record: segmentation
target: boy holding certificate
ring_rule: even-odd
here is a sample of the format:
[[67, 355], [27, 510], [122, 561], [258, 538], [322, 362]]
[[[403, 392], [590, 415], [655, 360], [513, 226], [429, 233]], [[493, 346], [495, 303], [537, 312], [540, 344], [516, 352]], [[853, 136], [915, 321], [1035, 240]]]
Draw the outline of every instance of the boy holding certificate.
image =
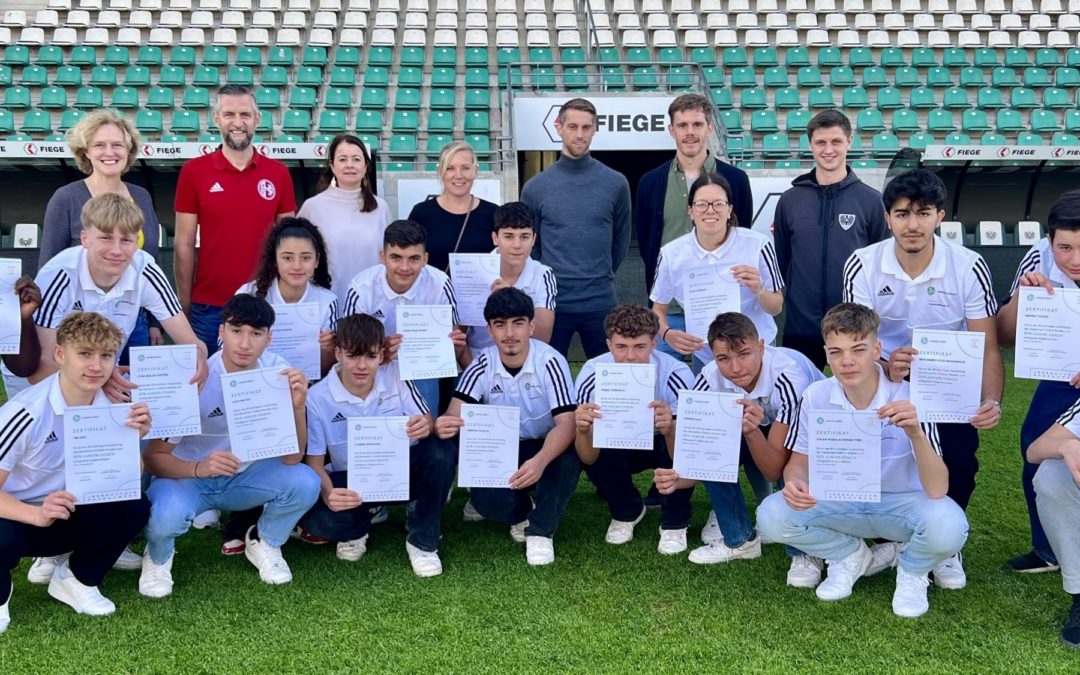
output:
[[[648, 308], [636, 305], [619, 305], [604, 318], [609, 352], [587, 361], [579, 372], [576, 384], [578, 406], [575, 413], [576, 429], [575, 450], [589, 477], [597, 487], [599, 495], [608, 505], [612, 519], [604, 539], [609, 544], [623, 544], [632, 540], [635, 526], [645, 517], [646, 509], [640, 493], [633, 483], [632, 475], [646, 470], [671, 467], [671, 449], [674, 443], [679, 390], [689, 389], [692, 376], [687, 365], [655, 349], [659, 320]], [[609, 364], [649, 364], [655, 371], [655, 382], [652, 400], [648, 404], [652, 414], [652, 449], [644, 450], [598, 447], [594, 442], [594, 422], [603, 418], [603, 411], [597, 401], [597, 371]], [[661, 502], [661, 519], [658, 551], [668, 556], [686, 551], [686, 532], [691, 516], [691, 500], [693, 485], [667, 495]]]
[[[0, 408], [0, 506], [0, 634], [10, 623], [11, 571], [25, 556], [57, 556], [48, 585], [49, 594], [82, 614], [97, 616], [114, 613], [115, 605], [101, 594], [98, 587], [125, 547], [146, 523], [151, 505], [144, 495], [136, 500], [78, 504], [74, 495], [65, 489], [65, 410], [75, 406], [109, 406], [109, 401], [100, 389], [108, 380], [125, 337], [106, 317], [88, 312], [70, 313], [58, 326], [52, 355], [60, 370], [27, 389]], [[145, 404], [133, 404], [126, 425], [144, 436], [150, 429], [150, 414]]]
[[[1055, 288], [1080, 288], [1080, 190], [1073, 190], [1062, 195], [1051, 207], [1047, 219], [1048, 235], [1032, 247], [1020, 262], [1010, 293], [1010, 298], [998, 314], [997, 322], [1002, 344], [1012, 346], [1015, 340], [1020, 287], [1041, 287], [1052, 293]], [[1031, 530], [1032, 550], [1009, 561], [1010, 568], [1020, 574], [1058, 571], [1058, 560], [1040, 520], [1033, 483], [1038, 466], [1027, 459], [1028, 449], [1080, 395], [1080, 371], [1068, 382], [1043, 380], [1039, 382], [1027, 411], [1020, 435], [1020, 451], [1024, 459], [1022, 482]]]
[[[946, 187], [940, 178], [931, 171], [920, 169], [900, 174], [886, 185], [883, 195], [887, 223], [894, 237], [854, 251], [845, 266], [843, 295], [845, 302], [855, 302], [874, 309], [881, 318], [882, 367], [890, 381], [899, 382], [908, 377], [922, 344], [912, 346], [912, 329], [983, 333], [981, 382], [961, 378], [956, 387], [970, 386], [970, 407], [965, 408], [968, 421], [937, 424], [943, 458], [949, 471], [949, 496], [962, 508], [967, 509], [979, 466], [976, 454], [979, 444], [979, 430], [992, 429], [1000, 422], [1004, 376], [995, 320], [997, 305], [989, 269], [981, 255], [934, 235], [945, 216]], [[960, 554], [940, 563], [933, 573], [934, 583], [943, 589], [961, 589], [967, 584]], [[889, 542], [875, 547], [875, 572], [895, 563], [897, 544]], [[920, 402], [920, 414], [925, 420], [929, 412]], [[967, 392], [955, 391], [961, 397]]]
[[[864, 538], [881, 538], [906, 544], [899, 558], [892, 607], [896, 615], [915, 618], [928, 611], [928, 573], [963, 547], [969, 527], [963, 510], [947, 496], [949, 473], [942, 457], [935, 424], [921, 424], [909, 399], [909, 383], [889, 381], [880, 362], [882, 347], [878, 337], [879, 319], [874, 311], [860, 304], [843, 303], [828, 311], [822, 322], [822, 334], [833, 377], [808, 385], [785, 444], [793, 453], [784, 470], [784, 491], [771, 495], [758, 507], [758, 528], [767, 537], [828, 561], [827, 578], [816, 587], [817, 598], [831, 602], [848, 597], [855, 582], [864, 575], [873, 560]], [[825, 413], [871, 416], [885, 424], [873, 441], [879, 443], [880, 461], [873, 466], [849, 465], [845, 477], [854, 485], [878, 488], [880, 501], [825, 500], [811, 482], [811, 452], [816, 440], [820, 450], [830, 450], [828, 436], [814, 436], [810, 421], [820, 424]], [[837, 435], [864, 433], [850, 427], [836, 430]]]
[[7, 395], [10, 399], [19, 391], [26, 388], [25, 380], [20, 384], [24, 386], [8, 387], [9, 381], [8, 373], [18, 378], [24, 378], [33, 374], [40, 363], [40, 346], [32, 317], [41, 303], [41, 291], [29, 276], [24, 275], [18, 278], [11, 289], [17, 297], [20, 327], [18, 351], [14, 354], [4, 354], [2, 358], [5, 389]]
[[355, 418], [408, 417], [404, 427], [408, 456], [408, 498], [416, 505], [407, 509], [408, 533], [405, 546], [414, 573], [423, 578], [442, 574], [442, 565], [437, 549], [441, 536], [441, 514], [454, 478], [456, 451], [452, 444], [432, 436], [432, 416], [414, 383], [400, 380], [396, 361], [382, 364], [384, 333], [382, 323], [367, 314], [356, 314], [338, 321], [335, 352], [338, 363], [323, 380], [311, 388], [307, 401], [309, 437], [305, 461], [319, 476], [322, 496], [299, 522], [312, 535], [336, 542], [337, 558], [348, 561], [357, 561], [365, 554], [372, 516], [365, 496], [349, 484], [351, 450], [348, 441], [348, 428]]
[[[577, 485], [580, 469], [577, 457], [568, 450], [574, 439], [574, 404], [571, 391], [572, 379], [567, 361], [550, 346], [532, 338], [534, 303], [528, 295], [516, 288], [503, 288], [492, 293], [485, 306], [484, 314], [495, 345], [480, 352], [462, 374], [446, 413], [436, 421], [436, 434], [443, 439], [455, 438], [466, 423], [462, 416], [462, 404], [485, 404], [519, 408], [520, 425], [516, 435], [518, 447], [518, 470], [508, 477], [506, 488], [472, 488], [470, 501], [483, 518], [511, 525], [511, 537], [526, 544], [526, 560], [531, 565], [547, 565], [554, 561], [553, 536]], [[527, 492], [535, 486], [535, 507]]]
[[[219, 330], [222, 347], [209, 361], [210, 376], [199, 398], [202, 435], [151, 441], [145, 453], [146, 470], [154, 476], [147, 493], [153, 506], [146, 532], [147, 541], [138, 591], [149, 597], [165, 597], [172, 592], [173, 581], [171, 573], [176, 538], [187, 532], [196, 516], [210, 509], [236, 511], [263, 507], [262, 515], [245, 536], [245, 556], [259, 570], [261, 579], [270, 585], [291, 582], [292, 574], [280, 551], [298, 521], [319, 496], [319, 479], [301, 460], [306, 442], [305, 405], [308, 379], [298, 370], [290, 367], [283, 359], [266, 351], [270, 344], [274, 310], [264, 299], [243, 293], [229, 299], [221, 310], [222, 324]], [[274, 419], [290, 436], [294, 432], [298, 453], [243, 462], [234, 451], [229, 425], [242, 423], [240, 419], [229, 420], [223, 382], [228, 376], [258, 369], [274, 369], [277, 377], [286, 377], [293, 420]], [[259, 405], [257, 390], [249, 398]], [[245, 415], [253, 418], [257, 411], [252, 407]]]

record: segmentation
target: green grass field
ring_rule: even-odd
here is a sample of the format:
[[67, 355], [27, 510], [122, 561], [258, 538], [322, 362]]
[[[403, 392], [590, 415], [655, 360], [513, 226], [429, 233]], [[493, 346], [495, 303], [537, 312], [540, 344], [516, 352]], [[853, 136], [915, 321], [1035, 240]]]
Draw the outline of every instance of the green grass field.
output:
[[[137, 593], [137, 572], [112, 572], [103, 590], [119, 606], [116, 615], [100, 619], [79, 616], [24, 580], [29, 560], [16, 569], [11, 628], [0, 639], [0, 673], [195, 672], [501, 672], [696, 672], [1080, 672], [1080, 654], [1061, 647], [1057, 636], [1069, 603], [1057, 574], [1021, 576], [1003, 570], [1004, 560], [1028, 549], [1027, 523], [1019, 481], [1018, 435], [1034, 383], [1009, 379], [1003, 424], [982, 436], [980, 482], [970, 509], [971, 535], [964, 554], [970, 583], [965, 591], [930, 590], [931, 613], [916, 621], [895, 618], [890, 608], [894, 577], [888, 573], [858, 582], [853, 597], [833, 605], [816, 601], [812, 591], [787, 588], [783, 583], [788, 561], [781, 546], [767, 546], [762, 559], [705, 567], [656, 553], [658, 514], [651, 511], [628, 546], [614, 547], [602, 542], [609, 515], [584, 477], [556, 539], [557, 562], [548, 568], [531, 569], [503, 525], [461, 522], [465, 491], [458, 490], [444, 518], [443, 576], [431, 579], [414, 578], [404, 552], [403, 509], [393, 509], [391, 521], [374, 529], [367, 554], [358, 564], [337, 561], [332, 548], [290, 543], [284, 550], [296, 579], [285, 587], [267, 587], [244, 557], [222, 558], [218, 533], [193, 531], [178, 542], [173, 596], [163, 600], [148, 600]], [[694, 547], [708, 508], [703, 490], [696, 492], [690, 545]]]

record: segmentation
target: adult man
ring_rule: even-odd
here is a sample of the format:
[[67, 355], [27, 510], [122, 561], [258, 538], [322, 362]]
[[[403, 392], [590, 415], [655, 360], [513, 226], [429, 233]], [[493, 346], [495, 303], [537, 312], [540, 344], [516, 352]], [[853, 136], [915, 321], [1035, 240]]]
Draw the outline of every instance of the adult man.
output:
[[[883, 201], [893, 238], [856, 250], [844, 266], [843, 301], [855, 302], [874, 309], [881, 318], [882, 368], [889, 379], [898, 383], [908, 376], [919, 351], [912, 346], [912, 328], [981, 332], [985, 336], [982, 372], [981, 405], [967, 423], [937, 424], [939, 441], [949, 474], [949, 497], [965, 511], [975, 486], [975, 477], [979, 465], [976, 455], [979, 444], [978, 430], [994, 428], [1000, 420], [1004, 375], [994, 316], [997, 309], [989, 268], [979, 254], [935, 236], [934, 232], [945, 216], [946, 186], [934, 172], [918, 169], [894, 177], [885, 188]], [[934, 583], [942, 588], [959, 589], [967, 585], [960, 555], [941, 562], [934, 570]]]
[[[581, 467], [574, 453], [568, 450], [574, 439], [574, 405], [571, 391], [572, 381], [567, 361], [551, 347], [530, 337], [533, 330], [534, 301], [525, 293], [513, 286], [494, 291], [485, 303], [484, 316], [495, 344], [479, 352], [476, 358], [462, 374], [446, 413], [436, 420], [436, 434], [443, 439], [454, 438], [465, 423], [461, 415], [462, 403], [513, 406], [520, 409], [519, 469], [510, 477], [506, 488], [472, 488], [470, 497], [474, 508], [482, 518], [509, 524], [511, 538], [526, 545], [526, 560], [531, 566], [547, 565], [554, 562], [553, 537], [577, 484]], [[535, 486], [535, 505], [528, 493]]]
[[[1052, 293], [1054, 288], [1080, 288], [1080, 190], [1073, 190], [1062, 195], [1051, 207], [1047, 218], [1048, 236], [1033, 246], [1021, 261], [1010, 292], [1011, 297], [998, 314], [997, 324], [1001, 342], [1006, 347], [1014, 345], [1019, 287], [1042, 286]], [[1041, 523], [1033, 482], [1038, 466], [1028, 459], [1028, 449], [1080, 395], [1080, 372], [1070, 382], [1040, 381], [1028, 409], [1020, 434], [1020, 451], [1025, 458], [1022, 474], [1022, 482], [1031, 528], [1032, 551], [1009, 560], [1011, 570], [1022, 573], [1050, 572], [1058, 570], [1058, 560]]]
[[[600, 497], [607, 503], [612, 518], [604, 540], [611, 544], [623, 544], [632, 540], [635, 526], [644, 518], [646, 510], [643, 500], [632, 480], [633, 474], [650, 469], [671, 468], [679, 390], [689, 389], [692, 378], [689, 368], [681, 361], [655, 350], [659, 323], [657, 317], [645, 307], [637, 305], [619, 305], [606, 317], [605, 322], [609, 352], [586, 362], [579, 373], [576, 385], [577, 397], [575, 450], [590, 478], [597, 487]], [[593, 434], [595, 420], [603, 418], [603, 412], [595, 397], [596, 371], [611, 363], [650, 364], [655, 368], [655, 395], [650, 404], [655, 432], [651, 451], [639, 451], [595, 446]], [[667, 555], [679, 554], [687, 549], [686, 531], [691, 517], [690, 500], [694, 489], [690, 488], [674, 491], [661, 501], [659, 553]]]
[[824, 368], [825, 358], [819, 331], [820, 322], [826, 311], [840, 301], [842, 284], [841, 271], [844, 263], [854, 250], [885, 239], [888, 235], [879, 192], [864, 184], [845, 163], [851, 142], [852, 130], [849, 118], [835, 110], [827, 110], [814, 115], [806, 130], [816, 169], [795, 179], [777, 203], [774, 224], [775, 247], [780, 270], [786, 284], [786, 317], [781, 345], [805, 353], [819, 369]]
[[[707, 98], [696, 92], [677, 96], [668, 107], [669, 123], [668, 130], [676, 145], [676, 156], [641, 177], [636, 192], [636, 222], [639, 251], [645, 267], [645, 291], [650, 293], [654, 280], [660, 248], [675, 239], [690, 232], [693, 226], [686, 207], [688, 189], [702, 173], [716, 173], [724, 177], [732, 188], [733, 211], [738, 225], [749, 228], [752, 224], [753, 200], [749, 178], [744, 171], [719, 160], [709, 153], [707, 143], [714, 134], [714, 108]], [[674, 302], [668, 308], [668, 325], [677, 330], [686, 330], [681, 306]], [[682, 356], [661, 340], [657, 348], [678, 359]]]
[[[294, 214], [296, 207], [291, 178], [284, 164], [257, 153], [251, 143], [260, 117], [252, 90], [244, 85], [227, 84], [219, 89], [214, 103], [213, 118], [221, 133], [223, 144], [211, 154], [188, 161], [181, 170], [176, 190], [175, 205], [174, 269], [179, 299], [196, 333], [213, 353], [216, 349], [221, 307], [236, 290], [254, 276], [264, 237], [276, 220]], [[198, 266], [195, 253], [197, 237], [200, 241]]]
[[575, 97], [561, 106], [555, 125], [562, 142], [561, 156], [555, 164], [526, 183], [520, 198], [535, 214], [538, 239], [536, 248], [540, 261], [552, 269], [557, 280], [559, 300], [550, 345], [565, 356], [575, 333], [579, 335], [587, 358], [592, 358], [605, 352], [604, 318], [617, 303], [614, 277], [628, 250], [631, 223], [629, 186], [625, 177], [590, 157], [589, 148], [597, 127], [597, 114], [592, 102]]
[[[813, 383], [806, 389], [785, 445], [793, 451], [784, 473], [784, 489], [766, 499], [758, 508], [758, 529], [767, 537], [828, 561], [827, 578], [815, 589], [818, 599], [835, 602], [849, 596], [856, 581], [865, 573], [874, 558], [863, 539], [879, 537], [907, 543], [899, 557], [892, 607], [896, 615], [915, 619], [928, 611], [927, 588], [929, 571], [962, 548], [969, 529], [963, 510], [946, 496], [950, 474], [942, 458], [935, 425], [921, 423], [909, 398], [908, 382], [890, 382], [878, 361], [882, 353], [876, 312], [862, 305], [844, 302], [830, 310], [823, 319], [821, 329], [833, 377]], [[818, 411], [870, 412], [882, 421], [880, 445], [880, 502], [818, 501], [811, 490], [809, 464], [811, 417]]]

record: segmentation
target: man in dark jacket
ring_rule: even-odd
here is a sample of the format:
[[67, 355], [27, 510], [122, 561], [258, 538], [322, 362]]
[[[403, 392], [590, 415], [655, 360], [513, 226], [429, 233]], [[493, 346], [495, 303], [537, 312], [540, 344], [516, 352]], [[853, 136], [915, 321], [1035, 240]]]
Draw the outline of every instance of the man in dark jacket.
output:
[[[708, 139], [714, 134], [712, 103], [701, 94], [682, 94], [669, 105], [669, 131], [676, 143], [676, 157], [643, 175], [637, 187], [636, 222], [639, 250], [644, 263], [646, 292], [650, 291], [653, 284], [660, 247], [691, 231], [692, 225], [688, 212], [688, 187], [704, 172], [718, 173], [731, 184], [735, 218], [740, 226], [751, 227], [753, 203], [749, 179], [746, 173], [711, 156], [706, 147]], [[669, 324], [681, 331], [684, 326], [681, 306], [673, 302], [668, 309]], [[683, 357], [661, 340], [658, 349], [677, 358]]]
[[826, 362], [819, 325], [827, 310], [841, 301], [843, 268], [848, 257], [857, 249], [882, 240], [890, 234], [885, 222], [881, 193], [863, 183], [845, 163], [853, 132], [850, 120], [837, 110], [826, 110], [815, 115], [807, 126], [807, 133], [816, 166], [814, 170], [797, 178], [779, 200], [775, 209], [774, 228], [775, 245], [779, 266], [785, 282], [785, 322], [781, 345], [804, 353], [820, 369]]

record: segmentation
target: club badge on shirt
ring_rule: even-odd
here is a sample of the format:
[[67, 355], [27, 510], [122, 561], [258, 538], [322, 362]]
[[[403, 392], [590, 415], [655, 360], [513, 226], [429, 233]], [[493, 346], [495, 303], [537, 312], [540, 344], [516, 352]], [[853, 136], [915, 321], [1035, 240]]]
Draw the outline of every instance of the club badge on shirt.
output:
[[276, 187], [269, 179], [261, 179], [257, 186], [257, 191], [262, 198], [268, 201], [273, 200], [276, 196]]
[[855, 214], [850, 214], [842, 213], [838, 215], [838, 221], [843, 230], [848, 230], [855, 224], [856, 220]]

